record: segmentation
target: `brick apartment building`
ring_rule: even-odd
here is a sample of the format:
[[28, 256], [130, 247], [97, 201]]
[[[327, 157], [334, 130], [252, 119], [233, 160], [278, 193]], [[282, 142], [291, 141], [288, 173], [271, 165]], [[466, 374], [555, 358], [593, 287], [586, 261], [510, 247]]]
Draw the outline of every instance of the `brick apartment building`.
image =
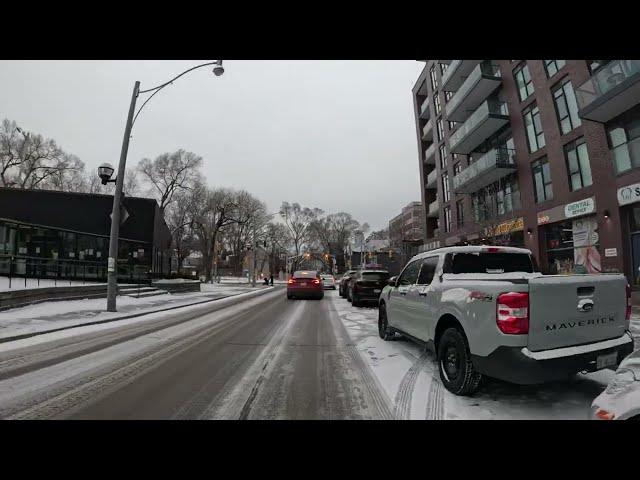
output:
[[423, 244], [424, 237], [423, 228], [423, 212], [422, 203], [417, 201], [410, 203], [403, 208], [400, 214], [389, 221], [389, 233], [390, 247], [400, 254], [403, 261], [406, 261], [418, 252], [418, 248]]
[[640, 277], [640, 60], [427, 60], [413, 91], [423, 211], [424, 251], [443, 246], [462, 244], [496, 243], [527, 247], [532, 250], [542, 271], [547, 273], [624, 272], [632, 284], [639, 284]]

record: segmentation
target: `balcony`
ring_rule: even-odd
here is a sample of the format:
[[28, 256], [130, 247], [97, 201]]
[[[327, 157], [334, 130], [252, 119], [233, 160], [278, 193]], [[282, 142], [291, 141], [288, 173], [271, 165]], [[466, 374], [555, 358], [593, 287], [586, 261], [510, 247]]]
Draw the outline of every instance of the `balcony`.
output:
[[424, 161], [426, 164], [430, 164], [435, 165], [435, 143], [432, 143], [426, 150], [424, 156]]
[[507, 103], [491, 100], [487, 100], [480, 105], [476, 111], [450, 136], [450, 152], [460, 154], [470, 154], [475, 148], [509, 122]]
[[514, 150], [501, 147], [488, 152], [457, 175], [453, 177], [453, 188], [456, 193], [473, 193], [493, 183], [511, 173], [517, 170]]
[[453, 121], [464, 122], [480, 105], [495, 90], [499, 87], [502, 81], [499, 66], [486, 62], [477, 65], [451, 99], [445, 106], [446, 116], [449, 121]]
[[433, 142], [433, 136], [432, 123], [430, 119], [425, 125], [422, 130], [422, 140], [426, 142]]
[[442, 78], [442, 90], [451, 91], [455, 91], [459, 89], [465, 80], [477, 65], [481, 61], [477, 60], [452, 60]]
[[437, 199], [435, 201], [429, 204], [428, 209], [427, 217], [430, 218], [437, 218], [439, 215], [439, 203]]
[[607, 64], [587, 81], [575, 90], [579, 111], [579, 116], [588, 120], [604, 123], [609, 121], [640, 102], [640, 60], [613, 60]]
[[433, 171], [429, 173], [427, 177], [426, 188], [430, 189], [434, 189], [437, 188], [437, 177], [438, 177], [436, 169], [433, 170]]
[[424, 119], [428, 119], [430, 115], [429, 102], [429, 97], [426, 97], [420, 107], [420, 113], [419, 118]]

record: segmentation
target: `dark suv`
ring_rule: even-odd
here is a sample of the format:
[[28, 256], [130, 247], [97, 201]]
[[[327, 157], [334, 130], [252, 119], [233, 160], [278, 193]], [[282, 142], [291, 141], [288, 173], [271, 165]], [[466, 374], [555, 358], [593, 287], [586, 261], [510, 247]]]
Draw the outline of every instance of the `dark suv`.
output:
[[389, 272], [385, 270], [361, 270], [350, 277], [347, 286], [347, 300], [351, 302], [355, 306], [360, 306], [365, 301], [377, 302], [383, 288], [388, 284], [389, 276]]
[[338, 289], [339, 291], [339, 295], [343, 298], [347, 296], [347, 286], [350, 279], [352, 275], [354, 275], [359, 271], [354, 269], [355, 270], [349, 270], [345, 272], [340, 280]]

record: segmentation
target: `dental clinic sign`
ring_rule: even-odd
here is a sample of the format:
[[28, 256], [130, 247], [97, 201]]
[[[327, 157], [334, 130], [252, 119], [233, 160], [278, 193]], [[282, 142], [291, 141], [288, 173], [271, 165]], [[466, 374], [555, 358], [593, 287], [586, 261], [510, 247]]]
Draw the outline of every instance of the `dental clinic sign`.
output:
[[565, 218], [571, 218], [579, 216], [591, 214], [591, 213], [595, 212], [595, 201], [594, 197], [590, 197], [576, 202], [570, 203], [565, 205]]
[[640, 201], [640, 183], [637, 183], [623, 187], [618, 189], [617, 194], [619, 205], [625, 205], [633, 203]]

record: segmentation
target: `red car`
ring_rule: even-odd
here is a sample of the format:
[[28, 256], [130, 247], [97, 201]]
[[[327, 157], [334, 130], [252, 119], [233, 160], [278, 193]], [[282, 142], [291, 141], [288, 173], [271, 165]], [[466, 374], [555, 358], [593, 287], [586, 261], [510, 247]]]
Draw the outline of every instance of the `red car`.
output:
[[287, 298], [311, 298], [322, 299], [324, 295], [323, 281], [317, 271], [295, 271], [287, 283]]

